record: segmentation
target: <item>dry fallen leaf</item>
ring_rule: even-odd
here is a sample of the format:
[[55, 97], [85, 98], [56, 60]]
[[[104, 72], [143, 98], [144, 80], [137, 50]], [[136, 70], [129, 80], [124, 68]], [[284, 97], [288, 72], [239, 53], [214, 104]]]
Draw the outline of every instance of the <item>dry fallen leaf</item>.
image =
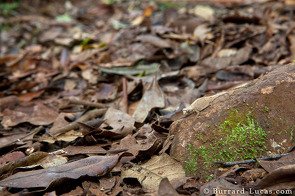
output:
[[179, 194], [177, 192], [172, 186], [167, 178], [163, 178], [160, 183], [159, 185], [158, 194], [160, 196], [178, 196]]
[[13, 110], [7, 109], [3, 111], [4, 116], [2, 121], [2, 125], [6, 127], [13, 126], [24, 122], [28, 122], [35, 125], [46, 125], [50, 124], [57, 118], [58, 114], [57, 112], [41, 103], [38, 103], [37, 105], [26, 107], [19, 106]]
[[11, 162], [19, 159], [25, 157], [25, 154], [23, 152], [19, 151], [14, 151], [16, 152], [12, 152], [5, 155], [0, 158], [0, 166], [1, 166], [7, 163], [7, 162]]
[[104, 119], [104, 123], [101, 125], [102, 129], [102, 130], [114, 133], [120, 138], [132, 133], [134, 126], [135, 120], [129, 115], [125, 113], [120, 111], [113, 108], [109, 108], [106, 113]]
[[138, 180], [144, 188], [146, 188], [150, 190], [157, 190], [160, 183], [162, 179], [166, 177], [170, 180], [181, 177], [185, 177], [185, 172], [181, 164], [177, 161], [165, 153], [164, 153], [159, 156], [153, 156], [150, 160], [145, 163], [141, 165], [134, 165], [130, 168], [124, 169], [122, 169], [121, 177], [124, 179], [125, 178], [137, 178]]
[[155, 108], [161, 108], [165, 106], [164, 94], [159, 86], [157, 81], [155, 77], [151, 83], [144, 93], [134, 113], [133, 114], [134, 119], [138, 122], [144, 122], [150, 111]]
[[120, 157], [119, 154], [115, 156], [95, 156], [76, 161], [59, 166], [53, 167], [46, 169], [24, 172], [20, 172], [13, 175], [1, 181], [0, 182], [0, 186], [20, 188], [44, 188], [51, 184], [55, 180], [63, 178], [68, 178], [77, 179], [82, 176], [100, 176], [105, 174], [109, 172], [117, 163]]

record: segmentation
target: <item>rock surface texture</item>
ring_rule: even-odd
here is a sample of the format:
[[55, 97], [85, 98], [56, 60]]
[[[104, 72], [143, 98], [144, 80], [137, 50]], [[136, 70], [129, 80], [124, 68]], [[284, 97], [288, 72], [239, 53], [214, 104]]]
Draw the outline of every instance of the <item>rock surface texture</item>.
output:
[[[248, 83], [229, 90], [215, 97], [209, 101], [209, 105], [202, 110], [191, 115], [186, 118], [177, 121], [173, 123], [170, 129], [170, 135], [174, 137], [170, 152], [173, 157], [182, 162], [187, 159], [188, 149], [190, 144], [197, 148], [203, 145], [209, 146], [210, 145], [214, 146], [215, 144], [210, 142], [210, 137], [216, 127], [225, 121], [233, 110], [246, 114], [250, 111], [255, 120], [267, 134], [265, 144], [269, 150], [264, 152], [262, 156], [278, 154], [284, 153], [294, 146], [293, 131], [295, 127], [295, 64], [291, 63], [266, 74]], [[209, 140], [205, 143], [200, 141], [196, 135], [204, 134]], [[201, 106], [194, 106], [197, 108], [204, 108]]]

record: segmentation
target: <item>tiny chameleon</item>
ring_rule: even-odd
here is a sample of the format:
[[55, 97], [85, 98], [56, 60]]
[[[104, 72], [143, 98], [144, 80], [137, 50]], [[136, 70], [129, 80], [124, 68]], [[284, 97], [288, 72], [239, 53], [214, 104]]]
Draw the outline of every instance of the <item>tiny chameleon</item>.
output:
[[226, 92], [221, 92], [216, 94], [215, 95], [203, 97], [197, 99], [189, 106], [183, 109], [183, 114], [187, 117], [195, 113], [200, 114], [198, 113], [204, 110], [209, 107], [216, 98], [224, 94], [229, 94]]

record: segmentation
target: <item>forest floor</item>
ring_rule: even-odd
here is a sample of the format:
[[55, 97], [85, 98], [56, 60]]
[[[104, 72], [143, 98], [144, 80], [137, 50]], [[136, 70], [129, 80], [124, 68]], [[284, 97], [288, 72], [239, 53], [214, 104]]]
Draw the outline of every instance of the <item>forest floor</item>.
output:
[[[183, 1], [139, 1], [107, 0], [103, 2], [96, 0], [74, 1], [9, 0], [0, 2], [0, 137], [0, 183], [2, 195], [20, 194], [53, 195], [178, 195], [213, 194], [212, 186], [221, 191], [227, 190], [244, 191], [248, 187], [245, 194], [253, 194], [254, 189], [249, 188], [272, 171], [258, 164], [246, 163], [241, 168], [237, 166], [222, 168], [217, 165], [210, 166], [212, 170], [220, 170], [222, 174], [214, 174], [199, 175], [204, 168], [194, 166], [190, 160], [177, 160], [170, 155], [171, 146], [170, 128], [173, 123], [188, 116], [182, 111], [198, 98], [213, 95], [253, 80], [295, 60], [295, 30], [294, 1], [257, 1], [221, 0], [201, 1], [197, 0]], [[291, 169], [284, 168], [265, 181], [286, 181]], [[279, 187], [290, 195], [294, 182], [287, 180], [291, 184]], [[247, 127], [253, 122], [246, 115]], [[284, 171], [285, 178], [278, 177]], [[293, 140], [293, 128], [290, 133]], [[265, 113], [270, 109], [265, 106]]]

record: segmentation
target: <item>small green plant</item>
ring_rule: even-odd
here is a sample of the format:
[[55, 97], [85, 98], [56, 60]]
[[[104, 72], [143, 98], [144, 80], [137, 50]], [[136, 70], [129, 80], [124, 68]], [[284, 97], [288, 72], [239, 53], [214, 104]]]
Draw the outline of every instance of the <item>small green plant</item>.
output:
[[266, 106], [265, 105], [264, 110], [267, 112], [269, 112], [269, 108]]
[[122, 1], [120, 0], [104, 0], [104, 3], [108, 5], [111, 5], [116, 3], [120, 3]]
[[87, 38], [85, 39], [82, 41], [81, 41], [80, 45], [85, 46], [92, 40], [89, 38]]
[[[185, 169], [187, 173], [190, 173], [195, 175], [198, 168], [197, 166], [197, 162], [195, 161], [191, 161], [191, 160], [189, 161], [185, 161], [186, 165], [186, 168]], [[189, 144], [189, 146], [187, 150], [189, 154], [188, 156], [190, 157], [194, 157], [194, 146], [191, 144]]]
[[13, 10], [19, 7], [20, 3], [18, 2], [14, 2], [12, 3], [0, 3], [0, 11], [2, 15], [7, 16], [11, 15], [15, 15], [17, 13]]
[[72, 22], [73, 19], [72, 18], [68, 13], [64, 13], [64, 14], [56, 16], [56, 21], [61, 22]]
[[283, 132], [281, 131], [277, 134], [279, 135]]
[[178, 8], [185, 7], [186, 5], [186, 3], [172, 2], [161, 2], [159, 3], [158, 4], [158, 5], [161, 10], [165, 10], [167, 8]]
[[287, 134], [288, 134], [288, 132], [285, 128], [283, 131]]
[[[253, 118], [251, 112], [245, 115], [237, 110], [233, 110], [230, 114], [228, 118], [221, 124], [217, 126], [213, 133], [213, 139], [212, 134], [204, 135], [200, 133], [196, 133], [196, 139], [203, 141], [203, 145], [198, 147], [191, 145], [187, 148], [188, 154], [186, 164], [187, 164], [186, 171], [188, 173], [196, 174], [198, 172], [201, 176], [201, 178], [208, 178], [210, 169], [212, 170], [214, 161], [231, 161], [229, 162], [240, 160], [251, 159], [255, 157], [262, 157], [263, 152], [267, 150], [265, 146], [267, 134], [258, 124]], [[210, 142], [204, 143], [204, 141], [207, 141], [210, 140]], [[201, 174], [199, 170], [203, 170]], [[210, 137], [212, 138], [205, 138]]]
[[[0, 3], [0, 15], [7, 16], [13, 15], [17, 15], [17, 12], [13, 10], [17, 8], [18, 8], [20, 4], [18, 1], [11, 3]], [[10, 23], [7, 21], [1, 24], [0, 25], [0, 31], [5, 31], [9, 29], [10, 27]]]

